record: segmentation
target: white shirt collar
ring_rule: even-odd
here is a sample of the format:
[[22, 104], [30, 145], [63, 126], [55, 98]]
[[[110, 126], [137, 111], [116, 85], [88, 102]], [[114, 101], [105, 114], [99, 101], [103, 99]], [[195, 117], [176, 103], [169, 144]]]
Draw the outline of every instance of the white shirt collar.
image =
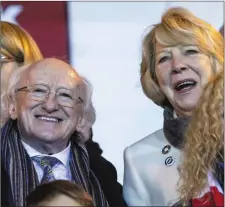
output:
[[50, 156], [54, 157], [58, 159], [67, 167], [69, 166], [69, 162], [70, 152], [71, 143], [69, 141], [69, 146], [68, 144], [67, 148], [60, 152], [52, 155], [43, 154], [39, 152], [24, 142], [22, 140], [22, 143], [29, 156], [31, 157], [39, 155], [40, 156]]
[[174, 109], [173, 114], [173, 116], [175, 119], [179, 117], [177, 115]]

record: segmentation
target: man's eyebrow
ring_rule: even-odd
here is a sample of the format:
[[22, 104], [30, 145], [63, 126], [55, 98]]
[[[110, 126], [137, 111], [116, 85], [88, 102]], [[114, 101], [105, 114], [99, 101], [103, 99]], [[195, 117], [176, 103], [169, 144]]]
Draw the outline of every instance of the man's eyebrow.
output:
[[[68, 86], [69, 87], [65, 86], [60, 86], [58, 87], [57, 85], [56, 90], [62, 89], [69, 90], [73, 91], [71, 90], [73, 90], [77, 87], [76, 86], [72, 87]], [[37, 82], [33, 84], [29, 84], [35, 86], [37, 85], [41, 85], [45, 86], [49, 88], [50, 88], [52, 87], [47, 84], [40, 82], [39, 83]]]
[[62, 86], [56, 87], [56, 90], [62, 89], [66, 90], [70, 90], [71, 91], [76, 90], [77, 86], [76, 84], [75, 86], [71, 87], [70, 86], [66, 87], [67, 86]]
[[28, 79], [26, 83], [28, 85], [42, 85], [50, 87], [49, 86], [49, 85], [43, 82], [39, 82], [31, 83], [30, 82]]

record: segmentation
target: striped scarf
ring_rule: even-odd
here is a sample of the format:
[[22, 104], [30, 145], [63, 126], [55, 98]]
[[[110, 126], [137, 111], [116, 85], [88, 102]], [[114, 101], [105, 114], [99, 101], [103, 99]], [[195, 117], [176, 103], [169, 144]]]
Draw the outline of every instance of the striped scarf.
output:
[[[36, 188], [39, 184], [38, 178], [34, 167], [32, 161], [27, 153], [23, 147], [21, 141], [21, 137], [17, 125], [17, 121], [9, 120], [4, 126], [1, 130], [1, 156], [2, 164], [10, 179], [10, 184], [13, 197], [13, 202], [14, 206], [24, 206], [26, 205], [25, 201], [28, 194]], [[71, 138], [71, 146], [70, 167], [73, 181], [81, 186], [91, 195], [96, 206], [108, 206], [108, 204], [98, 181], [94, 174], [91, 170], [89, 164], [89, 157], [86, 149], [78, 134], [74, 133]]]

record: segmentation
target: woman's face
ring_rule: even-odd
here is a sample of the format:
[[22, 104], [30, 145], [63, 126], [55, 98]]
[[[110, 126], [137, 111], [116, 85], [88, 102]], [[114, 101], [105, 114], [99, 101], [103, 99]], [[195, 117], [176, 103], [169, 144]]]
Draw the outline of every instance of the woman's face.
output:
[[12, 61], [13, 62], [6, 62], [1, 63], [1, 68], [0, 66], [1, 70], [1, 94], [5, 92], [8, 84], [9, 79], [16, 68], [18, 68], [18, 64], [16, 62]]
[[196, 106], [202, 92], [204, 86], [209, 80], [213, 73], [211, 66], [211, 62], [208, 56], [204, 54], [199, 50], [197, 46], [191, 45], [180, 45], [171, 47], [160, 45], [158, 42], [156, 45], [156, 53], [155, 70], [158, 81], [160, 88], [164, 93], [174, 108], [178, 116], [190, 116], [192, 111]]

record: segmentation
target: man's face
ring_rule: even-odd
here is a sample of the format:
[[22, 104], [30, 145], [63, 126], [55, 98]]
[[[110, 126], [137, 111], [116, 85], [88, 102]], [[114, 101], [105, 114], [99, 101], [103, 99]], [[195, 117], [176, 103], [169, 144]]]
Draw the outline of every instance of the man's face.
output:
[[54, 94], [56, 91], [62, 95], [62, 100], [64, 100], [68, 94], [76, 98], [80, 95], [76, 93], [76, 85], [79, 83], [80, 79], [74, 70], [67, 64], [56, 59], [46, 59], [41, 61], [30, 68], [23, 76], [17, 88], [21, 88], [27, 86], [36, 87], [36, 94], [42, 93], [42, 86], [47, 86], [51, 92], [45, 100], [41, 101], [35, 98], [32, 94], [32, 92], [26, 91], [20, 91], [16, 92], [15, 109], [15, 118], [17, 119], [20, 132], [25, 140], [35, 142], [41, 142], [49, 144], [53, 146], [55, 145], [60, 148], [65, 148], [71, 135], [75, 130], [81, 117], [82, 109], [82, 103], [74, 103], [73, 107], [63, 106], [59, 103], [58, 95]]

